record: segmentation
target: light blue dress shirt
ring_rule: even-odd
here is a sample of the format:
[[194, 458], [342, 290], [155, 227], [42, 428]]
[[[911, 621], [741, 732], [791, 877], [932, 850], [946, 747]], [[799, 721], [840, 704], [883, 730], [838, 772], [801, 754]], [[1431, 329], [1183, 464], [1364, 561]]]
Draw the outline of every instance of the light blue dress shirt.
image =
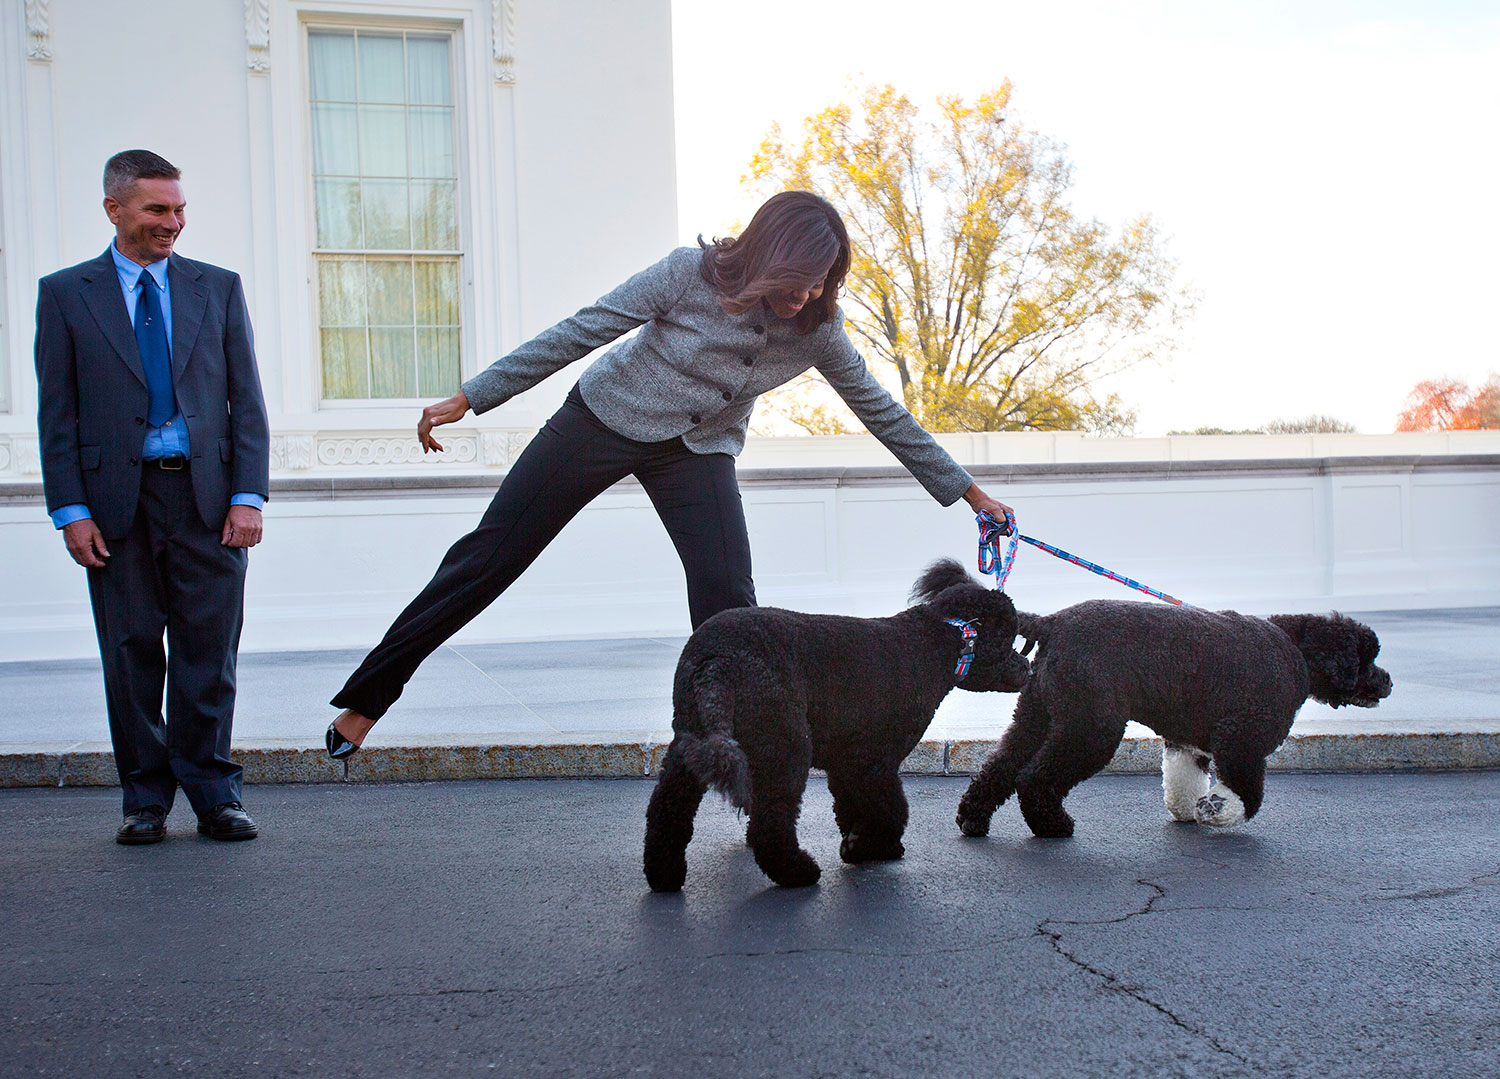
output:
[[[116, 267], [129, 321], [133, 326], [141, 274], [149, 272], [158, 285], [170, 355], [172, 328], [172, 310], [168, 278], [168, 261], [164, 259], [144, 267], [123, 256], [112, 242], [109, 248]], [[191, 456], [189, 432], [179, 409], [160, 427], [147, 427], [142, 454], [144, 460]], [[86, 505], [79, 503], [62, 507], [49, 513], [56, 529], [60, 529], [71, 523], [91, 516]], [[256, 509], [264, 509], [264, 499], [256, 493], [242, 492], [231, 496], [231, 505], [248, 505]]]

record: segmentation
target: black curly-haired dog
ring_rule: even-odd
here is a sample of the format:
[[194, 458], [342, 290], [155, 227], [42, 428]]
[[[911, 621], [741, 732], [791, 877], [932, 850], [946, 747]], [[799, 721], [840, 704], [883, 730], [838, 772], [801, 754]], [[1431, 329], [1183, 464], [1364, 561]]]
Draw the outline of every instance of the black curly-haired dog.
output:
[[[870, 619], [765, 608], [734, 608], [711, 617], [692, 634], [679, 660], [674, 681], [674, 733], [647, 811], [643, 868], [652, 891], [679, 891], [686, 876], [685, 854], [699, 802], [710, 784], [750, 815], [746, 837], [758, 865], [776, 884], [791, 887], [811, 885], [820, 878], [819, 865], [797, 842], [796, 824], [810, 766], [825, 768], [841, 839], [840, 857], [850, 864], [901, 858], [908, 811], [898, 771], [929, 725], [939, 704], [952, 689], [1015, 691], [1025, 683], [1028, 662], [1014, 650], [1017, 614], [1008, 596], [977, 584], [955, 561], [942, 560], [929, 567], [912, 588], [913, 607], [890, 617]], [[972, 652], [962, 678], [956, 671], [965, 653]]]
[[[1015, 791], [1026, 823], [1037, 837], [1071, 837], [1075, 824], [1061, 803], [1071, 788], [1108, 765], [1131, 719], [1152, 729], [1164, 739], [1163, 785], [1167, 809], [1175, 819], [1224, 828], [1254, 816], [1263, 800], [1266, 757], [1282, 742], [1307, 697], [1335, 706], [1373, 707], [1391, 692], [1391, 676], [1374, 663], [1380, 644], [1370, 627], [1342, 615], [1280, 615], [1265, 619], [1240, 614], [1124, 601], [1090, 601], [1044, 616], [1018, 615], [1025, 653], [1040, 646], [1010, 726], [961, 799], [956, 821], [966, 836], [987, 835], [993, 811]], [[1210, 786], [1210, 759], [1217, 772], [1217, 783]]]

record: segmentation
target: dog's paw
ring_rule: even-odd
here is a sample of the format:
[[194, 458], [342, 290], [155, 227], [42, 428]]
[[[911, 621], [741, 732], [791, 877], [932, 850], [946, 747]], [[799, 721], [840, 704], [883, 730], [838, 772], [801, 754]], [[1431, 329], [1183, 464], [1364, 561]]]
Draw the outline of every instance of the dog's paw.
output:
[[991, 821], [989, 816], [967, 816], [961, 809], [955, 820], [961, 832], [965, 836], [975, 838], [981, 838], [988, 835]]
[[647, 862], [644, 867], [649, 887], [653, 892], [664, 893], [680, 891], [685, 881], [686, 873], [686, 862], [684, 857], [658, 859]]
[[781, 887], [792, 888], [806, 887], [817, 883], [821, 875], [821, 870], [816, 861], [805, 851], [797, 850], [783, 858], [768, 860], [769, 864], [762, 864], [763, 870], [772, 881]]
[[1194, 818], [1199, 824], [1219, 828], [1231, 827], [1245, 821], [1244, 803], [1232, 790], [1222, 784], [1218, 784], [1197, 800], [1194, 811]]
[[1029, 805], [1024, 800], [1022, 804], [1023, 816], [1028, 826], [1036, 837], [1050, 839], [1070, 838], [1074, 834], [1075, 824], [1073, 818], [1060, 806], [1043, 806]]
[[1196, 808], [1198, 801], [1208, 793], [1211, 783], [1210, 776], [1197, 755], [1188, 750], [1170, 747], [1164, 751], [1162, 768], [1163, 790], [1165, 806], [1174, 819], [1181, 822], [1192, 822], [1196, 820]]
[[840, 857], [847, 864], [860, 864], [869, 862], [898, 860], [904, 856], [904, 847], [899, 839], [873, 840], [852, 832], [842, 840], [840, 847]]

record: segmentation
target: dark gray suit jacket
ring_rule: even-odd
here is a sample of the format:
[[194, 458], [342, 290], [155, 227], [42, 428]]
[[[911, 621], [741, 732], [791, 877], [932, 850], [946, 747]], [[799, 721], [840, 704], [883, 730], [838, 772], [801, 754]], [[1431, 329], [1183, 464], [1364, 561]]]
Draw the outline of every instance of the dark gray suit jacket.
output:
[[[108, 249], [99, 257], [44, 277], [40, 280], [36, 322], [35, 359], [39, 384], [39, 422], [44, 485], [49, 512], [69, 504], [84, 503], [107, 540], [123, 537], [129, 530], [138, 503], [149, 396], [144, 370], [112, 257]], [[269, 431], [243, 291], [238, 274], [173, 254], [167, 266], [172, 308], [172, 363], [176, 398], [188, 428], [194, 498], [205, 526], [216, 531], [222, 527], [232, 493], [269, 494]]]

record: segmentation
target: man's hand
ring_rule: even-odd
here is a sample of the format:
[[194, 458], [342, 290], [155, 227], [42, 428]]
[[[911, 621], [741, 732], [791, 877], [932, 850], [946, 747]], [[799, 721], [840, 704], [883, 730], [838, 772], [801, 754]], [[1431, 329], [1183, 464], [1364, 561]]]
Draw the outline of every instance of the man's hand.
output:
[[430, 451], [442, 452], [444, 447], [432, 437], [431, 432], [434, 427], [444, 424], [451, 423], [463, 418], [469, 410], [469, 401], [461, 389], [455, 396], [425, 407], [417, 426], [417, 437], [424, 450], [424, 454]]
[[110, 555], [103, 537], [92, 518], [84, 518], [68, 524], [62, 529], [67, 550], [76, 563], [87, 568], [103, 568]]
[[988, 511], [1000, 525], [1003, 534], [1009, 534], [1006, 528], [1006, 512], [1012, 512], [1011, 508], [987, 495], [976, 484], [972, 484], [962, 496], [976, 514], [982, 511]]
[[261, 511], [251, 506], [238, 504], [230, 506], [221, 535], [221, 545], [233, 548], [250, 548], [261, 542], [263, 531], [263, 519]]

